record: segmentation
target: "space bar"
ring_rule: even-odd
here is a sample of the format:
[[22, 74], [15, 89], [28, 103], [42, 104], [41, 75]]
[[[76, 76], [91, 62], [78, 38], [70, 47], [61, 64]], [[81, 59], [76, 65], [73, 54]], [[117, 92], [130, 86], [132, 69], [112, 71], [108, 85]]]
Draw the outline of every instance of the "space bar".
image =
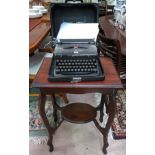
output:
[[65, 75], [85, 75], [95, 73], [93, 72], [60, 72], [60, 74]]

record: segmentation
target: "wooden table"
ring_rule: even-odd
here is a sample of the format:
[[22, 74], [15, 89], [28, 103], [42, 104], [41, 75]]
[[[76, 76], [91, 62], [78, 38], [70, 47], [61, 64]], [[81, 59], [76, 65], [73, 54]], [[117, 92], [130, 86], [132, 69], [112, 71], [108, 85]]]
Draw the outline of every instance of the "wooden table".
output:
[[31, 54], [35, 51], [42, 40], [47, 36], [51, 29], [50, 19], [49, 14], [45, 14], [47, 15], [43, 15], [43, 17], [35, 19], [29, 19], [29, 54]]
[[[116, 109], [115, 96], [117, 89], [122, 88], [123, 88], [120, 79], [112, 62], [111, 59], [102, 57], [101, 56], [100, 60], [105, 73], [105, 80], [101, 81], [85, 82], [74, 83], [66, 82], [48, 82], [48, 74], [51, 62], [51, 58], [45, 58], [41, 66], [39, 71], [36, 76], [33, 82], [32, 86], [40, 89], [41, 94], [40, 95], [39, 111], [43, 121], [48, 131], [49, 135], [48, 144], [50, 148], [51, 153], [52, 152], [54, 148], [52, 143], [53, 135], [56, 129], [60, 126], [64, 119], [65, 120], [74, 123], [84, 123], [88, 122], [93, 121], [95, 125], [103, 135], [103, 153], [107, 153], [106, 148], [107, 150], [108, 144], [109, 145], [107, 140], [108, 136], [108, 133], [114, 118]], [[97, 92], [102, 93], [101, 103], [96, 107], [94, 107], [88, 104], [84, 103], [75, 103], [69, 104], [61, 108], [56, 102], [55, 95], [55, 93], [68, 93], [75, 94], [90, 93], [94, 93], [92, 92]], [[47, 118], [45, 111], [45, 102], [46, 96], [47, 94], [51, 94], [52, 98], [53, 108], [53, 115], [56, 125], [55, 127], [51, 127]], [[96, 119], [97, 111], [100, 111], [100, 123], [101, 121], [102, 123], [104, 114], [103, 115], [103, 110], [104, 104], [106, 107], [106, 113], [109, 115], [107, 123], [105, 127], [106, 128], [101, 127]], [[57, 120], [57, 110], [61, 112], [62, 116], [62, 120], [60, 121]]]
[[126, 35], [121, 35], [126, 32], [119, 33], [123, 30], [118, 30], [116, 27], [111, 24], [110, 20], [113, 19], [113, 15], [107, 15], [109, 16], [104, 16], [99, 18], [99, 22], [101, 26], [104, 31], [106, 36], [109, 38], [115, 39], [119, 40], [121, 48], [121, 51], [122, 55], [126, 56]]

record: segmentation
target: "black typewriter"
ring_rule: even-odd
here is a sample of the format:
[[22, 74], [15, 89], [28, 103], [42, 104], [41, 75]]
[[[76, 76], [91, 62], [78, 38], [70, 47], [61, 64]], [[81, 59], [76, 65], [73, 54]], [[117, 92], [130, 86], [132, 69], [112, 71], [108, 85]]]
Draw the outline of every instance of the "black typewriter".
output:
[[57, 44], [53, 56], [51, 66], [49, 72], [48, 80], [51, 81], [77, 82], [84, 81], [95, 81], [104, 80], [104, 72], [102, 67], [98, 56], [97, 51], [95, 44], [91, 43], [82, 43], [78, 42], [80, 43], [76, 43], [68, 44], [69, 43], [61, 44]]

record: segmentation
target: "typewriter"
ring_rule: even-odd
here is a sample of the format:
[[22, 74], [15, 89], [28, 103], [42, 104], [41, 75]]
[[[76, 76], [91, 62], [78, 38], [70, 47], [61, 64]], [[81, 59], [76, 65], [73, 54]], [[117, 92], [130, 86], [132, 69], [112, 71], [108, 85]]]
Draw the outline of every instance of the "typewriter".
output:
[[52, 61], [49, 72], [48, 79], [49, 81], [53, 81], [62, 82], [60, 81], [66, 82], [72, 82], [91, 81], [95, 81], [104, 80], [104, 72], [102, 67], [100, 63], [99, 57], [97, 53], [97, 49], [93, 39], [81, 39], [67, 40], [63, 39], [59, 41], [59, 42], [56, 46], [53, 56]]

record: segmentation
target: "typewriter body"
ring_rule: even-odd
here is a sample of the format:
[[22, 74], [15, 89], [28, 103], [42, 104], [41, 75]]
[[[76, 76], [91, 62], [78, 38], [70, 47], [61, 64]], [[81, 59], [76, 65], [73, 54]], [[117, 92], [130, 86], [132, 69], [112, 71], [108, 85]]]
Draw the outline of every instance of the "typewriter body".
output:
[[[53, 27], [53, 31], [52, 33], [54, 37], [55, 39], [56, 37], [55, 52], [54, 50], [52, 61], [49, 72], [48, 79], [50, 81], [78, 82], [83, 81], [93, 81], [104, 80], [104, 72], [100, 63], [99, 57], [97, 52], [96, 43], [96, 39], [91, 36], [92, 32], [91, 28], [88, 34], [87, 37], [81, 38], [76, 37], [76, 34], [79, 33], [78, 28], [74, 36], [70, 38], [65, 38], [64, 35], [60, 35], [61, 33], [63, 22], [67, 22], [68, 23], [64, 23], [65, 33], [65, 35], [67, 30], [66, 25], [72, 21], [74, 21], [74, 23], [94, 23], [89, 25], [90, 27], [94, 25], [93, 24], [98, 22], [98, 9], [95, 4], [54, 4], [51, 8], [52, 15], [54, 15], [52, 22]], [[70, 34], [66, 36], [71, 36], [74, 32], [75, 31], [66, 34]], [[56, 13], [61, 10], [61, 16]], [[70, 12], [73, 8], [74, 11], [71, 15]], [[85, 25], [86, 27], [85, 31], [83, 31], [83, 33], [88, 30], [87, 29], [87, 25]], [[71, 24], [70, 24], [69, 26], [76, 26]], [[91, 18], [90, 14], [92, 14]], [[58, 23], [56, 22], [59, 21]], [[58, 29], [59, 26], [59, 31]]]
[[51, 65], [49, 73], [48, 81], [66, 81], [73, 82], [88, 81], [92, 81], [103, 80], [104, 78], [104, 73], [100, 63], [99, 58], [97, 54], [97, 49], [95, 45], [96, 44], [88, 43], [77, 43], [79, 42], [73, 43], [72, 41], [72, 44], [68, 43], [63, 44], [59, 44], [56, 46]]

